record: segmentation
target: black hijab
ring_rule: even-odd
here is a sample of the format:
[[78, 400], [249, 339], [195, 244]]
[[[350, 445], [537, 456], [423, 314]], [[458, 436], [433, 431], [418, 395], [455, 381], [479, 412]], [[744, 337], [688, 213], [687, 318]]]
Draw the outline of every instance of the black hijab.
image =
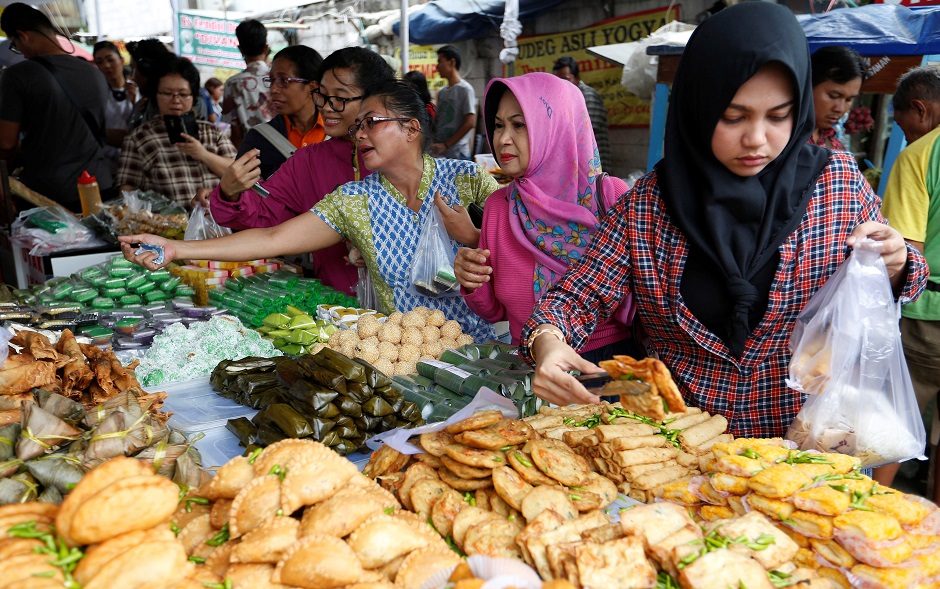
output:
[[[726, 328], [717, 332], [735, 356], [740, 357], [751, 328], [748, 318], [758, 300], [766, 300], [771, 281], [754, 278], [777, 254], [777, 250], [802, 219], [817, 178], [829, 159], [827, 151], [806, 143], [815, 127], [808, 43], [794, 15], [784, 6], [762, 2], [751, 2], [732, 6], [710, 17], [694, 31], [680, 61], [673, 84], [664, 139], [664, 158], [656, 165], [663, 199], [673, 221], [687, 237], [690, 248], [718, 270], [710, 279], [728, 293], [731, 309]], [[714, 157], [710, 145], [718, 120], [740, 87], [768, 62], [779, 62], [792, 73], [795, 91], [793, 135], [780, 155], [756, 176], [746, 178], [735, 175]]]

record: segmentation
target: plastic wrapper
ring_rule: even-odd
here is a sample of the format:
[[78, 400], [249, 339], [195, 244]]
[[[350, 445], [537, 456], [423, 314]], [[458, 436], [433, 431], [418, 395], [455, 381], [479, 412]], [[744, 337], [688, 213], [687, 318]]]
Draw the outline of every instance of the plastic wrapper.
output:
[[356, 298], [361, 308], [370, 309], [374, 309], [378, 308], [378, 299], [370, 276], [366, 267], [358, 267], [358, 281], [356, 285]]
[[18, 246], [29, 250], [30, 255], [43, 256], [56, 252], [105, 246], [107, 244], [96, 236], [94, 231], [83, 225], [78, 219], [61, 207], [39, 207], [21, 212], [11, 228], [11, 241]]
[[881, 244], [865, 239], [858, 243], [848, 259], [808, 303], [798, 318], [789, 344], [792, 354], [787, 382], [791, 388], [810, 395], [787, 432], [787, 438], [797, 443], [801, 449], [843, 453], [861, 458], [863, 468], [922, 457], [926, 436], [902, 349], [899, 327], [899, 305], [895, 302], [885, 266], [880, 256]]
[[123, 193], [121, 198], [106, 202], [98, 213], [84, 218], [81, 223], [95, 231], [110, 243], [118, 244], [117, 236], [128, 235], [145, 233], [156, 234], [171, 239], [183, 239], [186, 230], [188, 218], [185, 208], [158, 193], [135, 190]]
[[223, 227], [215, 221], [209, 209], [198, 202], [189, 217], [184, 236], [184, 240], [202, 240], [216, 238], [232, 234], [231, 228]]
[[410, 290], [418, 295], [435, 298], [459, 296], [459, 285], [454, 274], [455, 253], [438, 209], [435, 205], [428, 214], [422, 227], [417, 246], [409, 272]]

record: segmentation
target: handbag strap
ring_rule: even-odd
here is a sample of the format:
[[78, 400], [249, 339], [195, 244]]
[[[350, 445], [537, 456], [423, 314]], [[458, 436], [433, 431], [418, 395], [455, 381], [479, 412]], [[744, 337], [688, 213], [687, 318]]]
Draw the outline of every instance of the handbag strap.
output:
[[104, 131], [99, 126], [92, 116], [90, 112], [79, 107], [75, 102], [71, 92], [69, 92], [66, 85], [60, 77], [59, 73], [52, 63], [42, 57], [36, 57], [30, 58], [41, 65], [48, 71], [59, 86], [63, 94], [68, 98], [69, 102], [87, 125], [89, 131], [99, 146], [104, 146]]
[[294, 154], [296, 150], [295, 146], [283, 135], [269, 123], [265, 122], [251, 127], [258, 131], [262, 136], [266, 140], [276, 149], [278, 150], [285, 159], [289, 159]]
[[603, 193], [603, 184], [609, 175], [607, 172], [602, 172], [597, 181], [597, 195], [599, 218], [603, 218], [606, 214], [607, 208]]

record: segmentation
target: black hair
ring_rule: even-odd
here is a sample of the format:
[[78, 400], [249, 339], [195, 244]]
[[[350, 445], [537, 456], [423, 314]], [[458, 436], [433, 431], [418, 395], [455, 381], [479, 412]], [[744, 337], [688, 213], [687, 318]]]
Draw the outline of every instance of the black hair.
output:
[[552, 72], [556, 72], [566, 67], [573, 76], [578, 77], [579, 73], [577, 62], [572, 56], [564, 56], [557, 59], [554, 63]]
[[274, 60], [281, 59], [285, 59], [289, 61], [293, 64], [297, 77], [312, 81], [316, 81], [323, 62], [322, 56], [313, 48], [303, 45], [295, 45], [284, 48], [274, 56]]
[[170, 53], [165, 55], [160, 57], [154, 65], [154, 74], [148, 85], [147, 92], [148, 97], [152, 100], [156, 100], [157, 93], [159, 84], [159, 80], [168, 75], [179, 75], [187, 81], [194, 99], [199, 95], [200, 85], [200, 76], [198, 70], [189, 59]]
[[[155, 80], [155, 65], [162, 58], [171, 54], [167, 48], [159, 39], [153, 38], [147, 38], [142, 40], [134, 42], [129, 42], [126, 46], [135, 67], [148, 81], [147, 86], [150, 80]], [[142, 92], [147, 93], [147, 88], [141, 88]]]
[[238, 42], [238, 48], [245, 57], [252, 57], [260, 55], [264, 53], [267, 42], [267, 31], [264, 25], [260, 21], [253, 19], [249, 19], [241, 22], [236, 28], [235, 33]]
[[431, 97], [427, 82], [426, 76], [418, 70], [413, 70], [403, 74], [403, 80], [410, 84], [418, 93], [426, 105], [431, 102]]
[[222, 86], [224, 84], [219, 79], [214, 77], [209, 77], [204, 84], [205, 88], [210, 91]]
[[363, 47], [347, 47], [333, 52], [323, 60], [315, 81], [321, 82], [326, 72], [338, 69], [349, 69], [355, 78], [351, 81], [343, 80], [344, 83], [353, 85], [364, 89], [395, 77], [394, 71], [378, 53]]
[[28, 4], [17, 2], [6, 7], [0, 16], [0, 27], [5, 33], [11, 40], [18, 31], [34, 31], [53, 34], [57, 31], [45, 14]]
[[120, 57], [123, 62], [123, 57], [121, 57], [120, 52], [116, 45], [109, 41], [100, 41], [94, 44], [92, 54], [94, 55], [101, 51], [110, 51], [118, 55], [119, 59]]
[[918, 100], [940, 104], [940, 70], [934, 67], [920, 66], [909, 70], [899, 78], [896, 90], [892, 99], [892, 105], [895, 112], [905, 112], [910, 110], [912, 100]]
[[859, 78], [863, 81], [870, 77], [869, 70], [862, 58], [856, 51], [844, 46], [827, 46], [819, 49], [811, 55], [812, 83], [813, 87], [830, 80], [839, 84], [843, 84]]
[[459, 71], [461, 66], [461, 55], [457, 48], [452, 45], [446, 45], [438, 49], [437, 53], [439, 56], [442, 55], [447, 59], [454, 60], [456, 69]]
[[417, 91], [407, 82], [394, 79], [389, 79], [373, 85], [365, 90], [363, 100], [374, 97], [381, 101], [392, 116], [404, 117], [418, 120], [422, 136], [421, 150], [426, 153], [432, 142], [433, 137], [430, 118], [424, 103]]

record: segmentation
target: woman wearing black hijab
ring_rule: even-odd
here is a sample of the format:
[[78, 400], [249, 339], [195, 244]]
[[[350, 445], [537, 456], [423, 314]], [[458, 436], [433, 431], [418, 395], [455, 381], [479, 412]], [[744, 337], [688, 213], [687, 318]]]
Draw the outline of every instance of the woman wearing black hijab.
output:
[[925, 284], [926, 263], [880, 215], [880, 199], [874, 195], [849, 154], [829, 152], [806, 142], [814, 127], [813, 101], [807, 41], [793, 14], [783, 6], [756, 1], [732, 6], [707, 19], [692, 35], [676, 73], [667, 120], [663, 160], [613, 207], [582, 260], [538, 303], [522, 335], [523, 353], [536, 364], [535, 393], [557, 404], [597, 402], [567, 371], [597, 372], [599, 368], [574, 354], [596, 325], [606, 320], [625, 296], [632, 293], [653, 350], [670, 369], [688, 404], [727, 417], [734, 436], [782, 436], [804, 401], [784, 384], [790, 357], [787, 343], [798, 313], [845, 259], [852, 244], [863, 236], [883, 242], [883, 256], [897, 294], [903, 299], [915, 299]]

